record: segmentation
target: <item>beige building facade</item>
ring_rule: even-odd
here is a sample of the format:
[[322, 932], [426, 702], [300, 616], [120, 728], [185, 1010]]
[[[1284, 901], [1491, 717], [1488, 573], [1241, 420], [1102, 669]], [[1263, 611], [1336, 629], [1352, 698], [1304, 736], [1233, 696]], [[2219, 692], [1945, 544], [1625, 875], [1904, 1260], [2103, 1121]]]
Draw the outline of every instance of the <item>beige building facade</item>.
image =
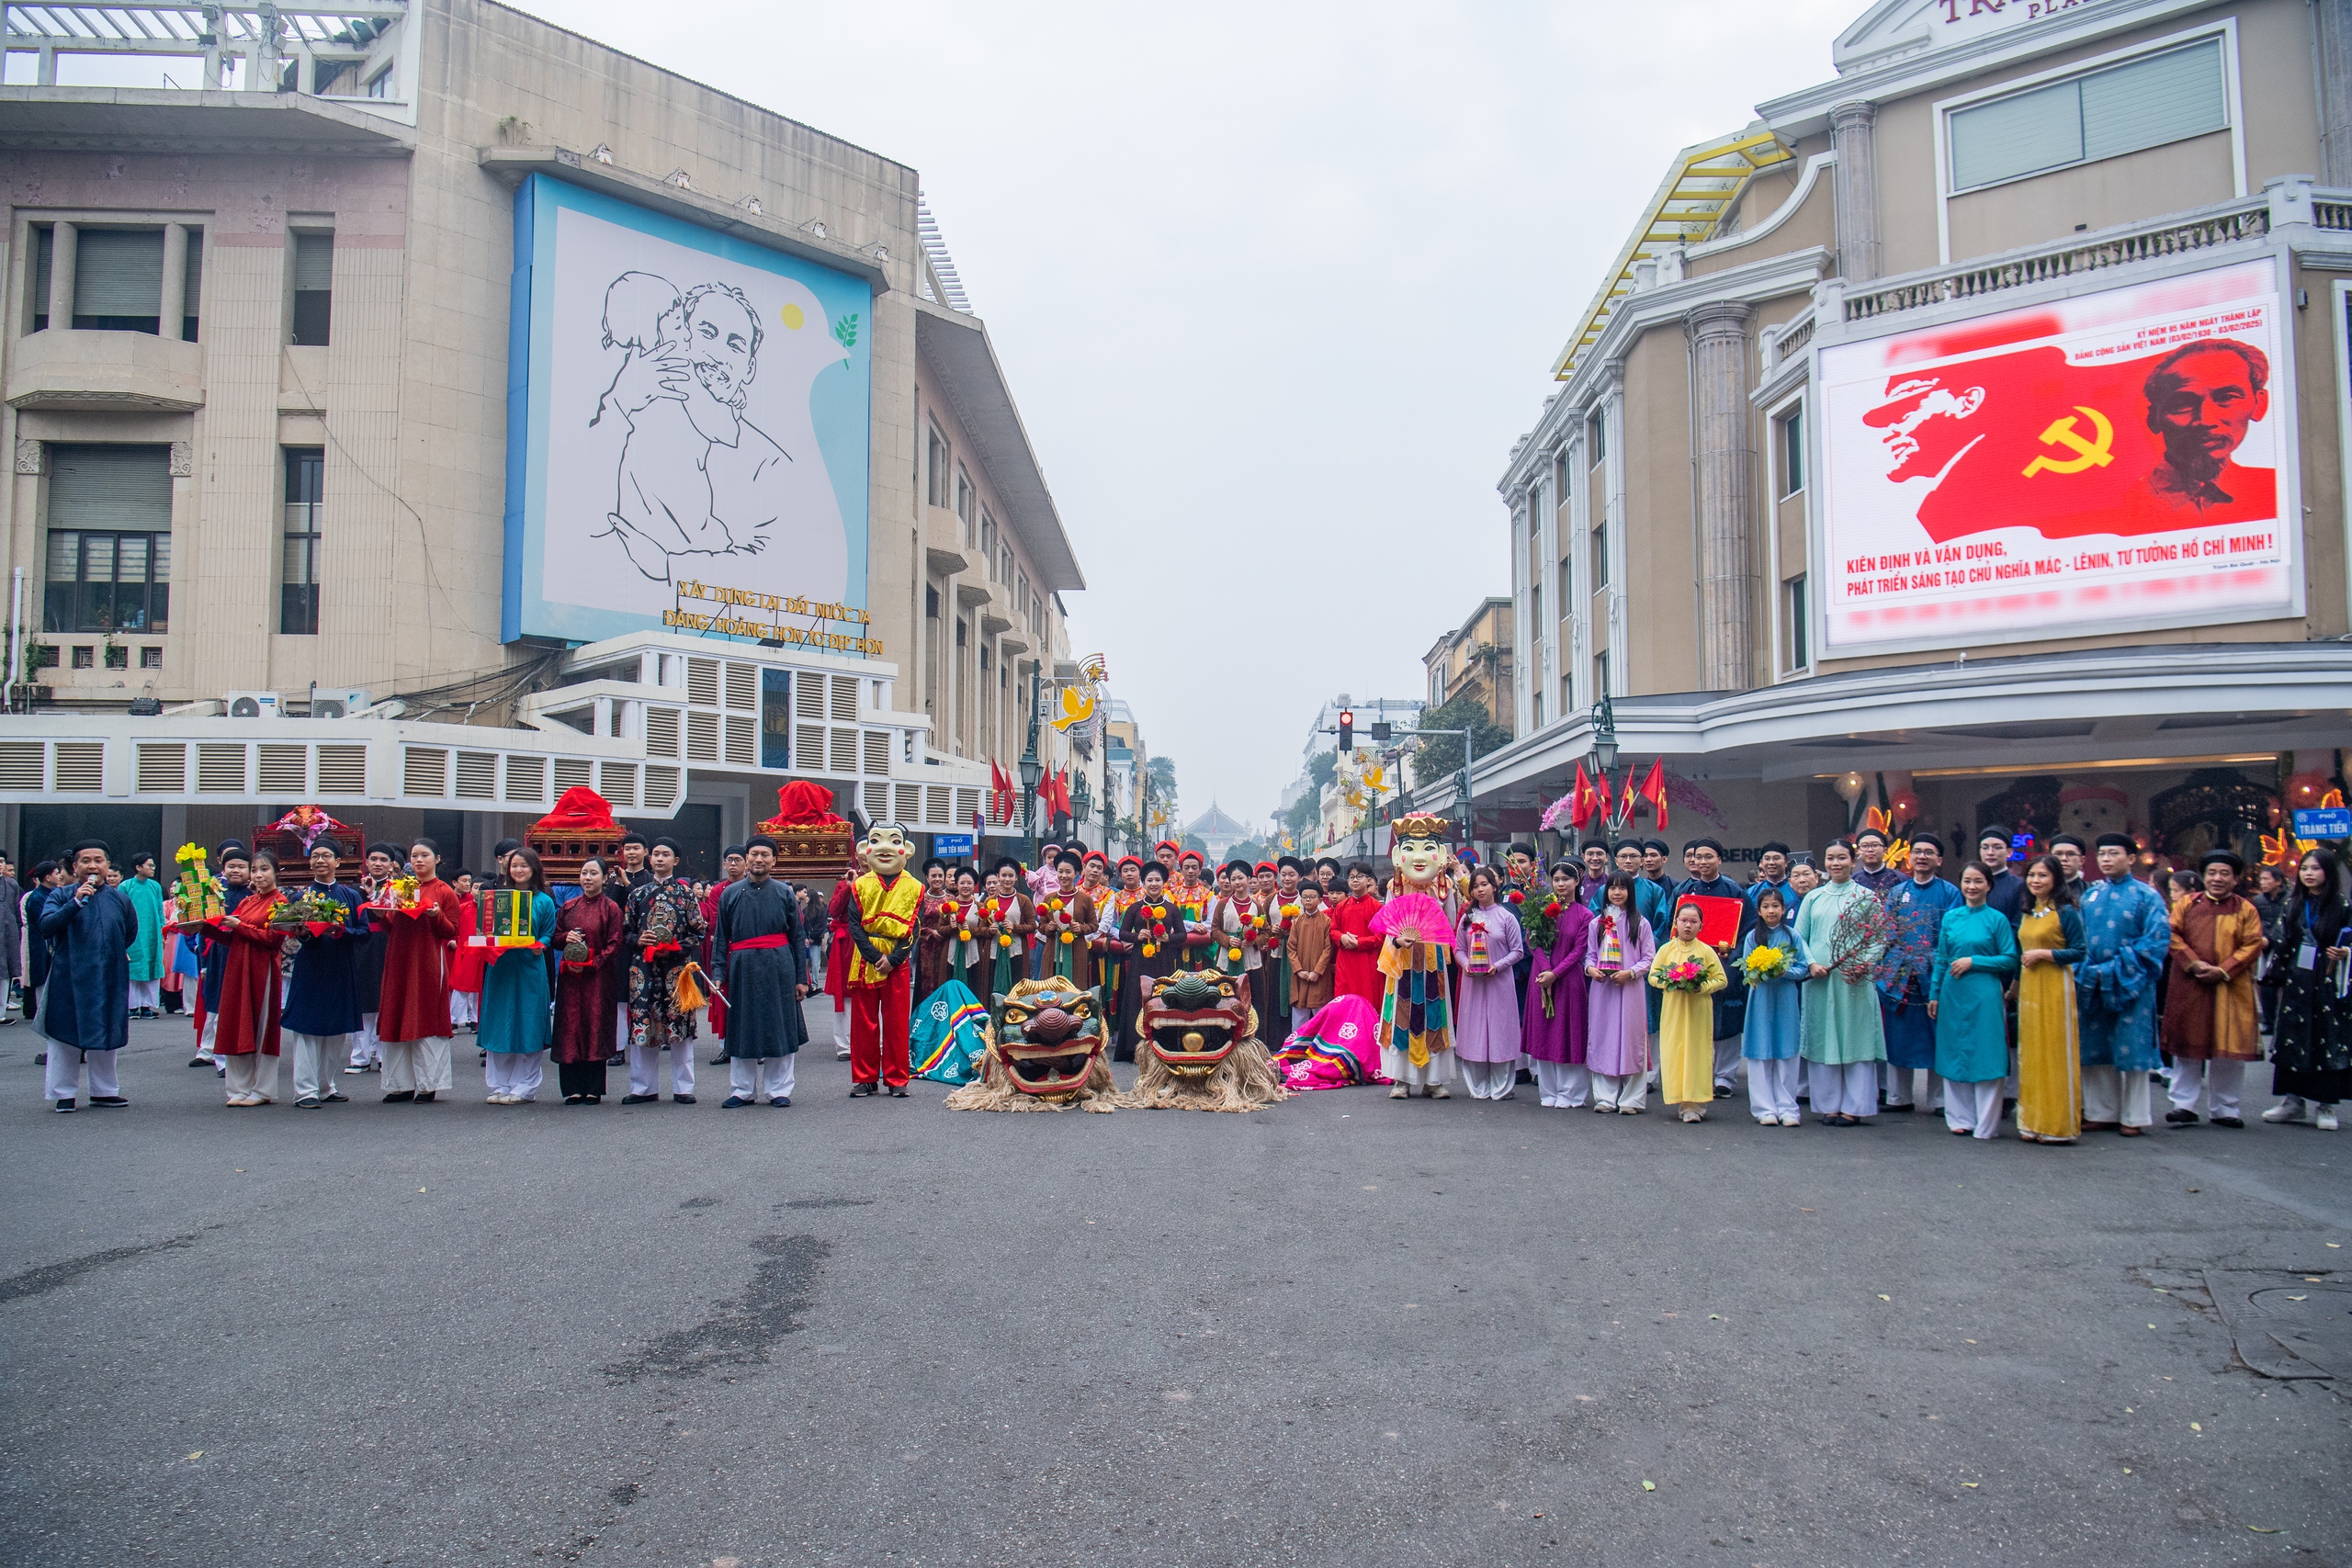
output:
[[[1435, 707], [1463, 697], [1473, 698], [1504, 729], [1516, 729], [1518, 721], [1515, 680], [1514, 601], [1509, 596], [1489, 596], [1458, 627], [1439, 638], [1424, 656], [1428, 706]], [[1530, 722], [1540, 724], [1544, 694], [1537, 693], [1531, 710]], [[1540, 614], [1540, 583], [1531, 590], [1532, 613]]]
[[[71, 7], [82, 35], [37, 36], [12, 12], [8, 48], [36, 54], [38, 84], [0, 87], [0, 169], [9, 198], [0, 362], [13, 480], [0, 494], [0, 536], [16, 585], [9, 713], [0, 724], [0, 828], [29, 855], [68, 831], [111, 830], [144, 848], [228, 835], [304, 799], [393, 838], [433, 825], [475, 860], [578, 782], [598, 786], [624, 817], [668, 820], [704, 852], [769, 814], [785, 777], [817, 777], [858, 812], [934, 832], [969, 831], [994, 760], [1011, 773], [1028, 744], [1035, 696], [1073, 677], [1062, 598], [1084, 581], [981, 321], [969, 310], [911, 168], [485, 0], [414, 0], [283, 17], [273, 7], [168, 14], [168, 39]], [[59, 58], [161, 59], [183, 87], [59, 86]], [[1067, 760], [1059, 736], [1038, 726], [1045, 767]]]
[[2086, 0], [2068, 6], [1881, 0], [1835, 40], [1837, 79], [1758, 107], [1750, 125], [1679, 154], [1553, 369], [1560, 385], [1506, 468], [1521, 739], [1478, 767], [1479, 805], [1518, 818], [1561, 795], [1606, 722], [1627, 766], [1662, 755], [1677, 780], [1673, 829], [1724, 837], [1736, 861], [1769, 838], [1818, 843], [1872, 808], [1951, 836], [2003, 825], [2035, 841], [2097, 811], [2129, 822], [2154, 855], [2183, 856], [2217, 840], [2252, 849], [2352, 742], [2346, 431], [2352, 428], [2352, 15], [2304, 0]]

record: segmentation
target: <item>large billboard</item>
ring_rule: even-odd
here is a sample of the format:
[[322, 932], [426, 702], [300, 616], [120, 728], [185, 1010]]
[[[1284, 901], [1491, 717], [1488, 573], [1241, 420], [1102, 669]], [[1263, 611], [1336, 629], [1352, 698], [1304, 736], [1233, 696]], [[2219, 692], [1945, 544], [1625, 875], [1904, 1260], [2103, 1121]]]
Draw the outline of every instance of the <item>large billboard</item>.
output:
[[860, 623], [866, 600], [873, 290], [865, 279], [537, 174], [516, 191], [503, 635], [582, 641], [663, 625], [697, 626], [725, 604], [761, 623]]
[[1825, 652], [1835, 656], [2236, 621], [2301, 614], [2301, 529], [2294, 525], [2293, 391], [2283, 353], [2277, 265], [2266, 258], [1969, 321], [1822, 348], [1816, 370], [1822, 468], [1816, 590]]

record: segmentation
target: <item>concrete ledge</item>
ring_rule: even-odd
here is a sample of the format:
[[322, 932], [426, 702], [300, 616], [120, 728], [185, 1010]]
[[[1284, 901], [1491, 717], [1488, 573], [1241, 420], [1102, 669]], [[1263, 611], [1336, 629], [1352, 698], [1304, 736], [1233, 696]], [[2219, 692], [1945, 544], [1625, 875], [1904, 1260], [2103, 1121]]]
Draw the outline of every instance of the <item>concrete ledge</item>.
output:
[[892, 288], [885, 264], [869, 254], [834, 241], [820, 240], [796, 226], [730, 205], [718, 198], [596, 160], [571, 150], [549, 146], [503, 146], [480, 148], [477, 160], [484, 171], [511, 189], [534, 172], [560, 178], [808, 260], [865, 278], [881, 294]]
[[205, 405], [202, 345], [141, 333], [51, 328], [18, 338], [11, 355], [5, 401], [20, 410], [74, 410], [105, 409], [188, 412]]

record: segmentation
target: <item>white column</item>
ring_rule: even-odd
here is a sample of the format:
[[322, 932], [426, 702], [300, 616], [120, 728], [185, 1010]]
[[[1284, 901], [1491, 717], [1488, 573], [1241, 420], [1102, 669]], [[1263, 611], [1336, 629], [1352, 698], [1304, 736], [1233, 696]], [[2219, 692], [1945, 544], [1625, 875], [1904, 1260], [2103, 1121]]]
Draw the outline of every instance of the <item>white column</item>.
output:
[[1754, 457], [1747, 386], [1748, 307], [1735, 302], [1714, 302], [1693, 310], [1688, 319], [1693, 336], [1693, 376], [1696, 386], [1701, 570], [1701, 689], [1741, 692], [1750, 686], [1755, 569], [1749, 538]]
[[1875, 105], [1864, 102], [1851, 102], [1832, 107], [1830, 117], [1835, 154], [1834, 208], [1840, 276], [1853, 282], [1866, 282], [1881, 275], [1882, 255], [1876, 193], [1874, 139]]
[[186, 285], [188, 231], [185, 224], [174, 223], [165, 226], [160, 309], [160, 335], [168, 340], [182, 339], [187, 310]]
[[51, 327], [71, 329], [74, 312], [77, 228], [74, 223], [60, 221], [53, 225], [50, 298], [48, 313]]

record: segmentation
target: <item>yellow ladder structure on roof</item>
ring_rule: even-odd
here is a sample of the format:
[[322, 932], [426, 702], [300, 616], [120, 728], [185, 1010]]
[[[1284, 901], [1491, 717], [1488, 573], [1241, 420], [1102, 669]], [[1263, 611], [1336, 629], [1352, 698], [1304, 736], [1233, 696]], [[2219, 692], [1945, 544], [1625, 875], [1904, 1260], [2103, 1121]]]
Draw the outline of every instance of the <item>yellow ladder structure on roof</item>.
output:
[[1697, 144], [1679, 153], [1582, 319], [1577, 331], [1554, 366], [1555, 379], [1568, 380], [1586, 352], [1601, 336], [1617, 304], [1632, 293], [1634, 268], [1638, 263], [1707, 238], [1755, 175], [1792, 162], [1794, 153], [1774, 132], [1752, 127], [1734, 135]]

